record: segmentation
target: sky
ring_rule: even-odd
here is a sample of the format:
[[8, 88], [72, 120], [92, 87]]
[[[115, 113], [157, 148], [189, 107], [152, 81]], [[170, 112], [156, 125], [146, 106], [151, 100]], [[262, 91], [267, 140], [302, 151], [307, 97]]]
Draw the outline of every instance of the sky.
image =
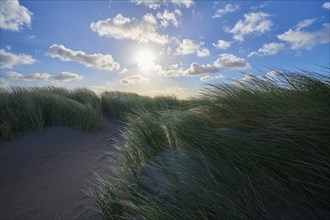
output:
[[214, 1], [174, 0], [80, 1], [76, 0], [66, 1], [36, 1], [0, 0], [0, 55], [1, 87], [20, 86], [58, 86], [70, 89], [85, 87], [99, 93], [106, 90], [134, 92], [144, 95], [175, 95], [182, 99], [195, 95], [209, 84], [230, 83], [236, 80], [247, 80], [251, 74], [275, 77], [271, 69], [295, 70], [300, 69], [319, 70], [321, 66], [329, 66], [330, 36], [330, 1]]

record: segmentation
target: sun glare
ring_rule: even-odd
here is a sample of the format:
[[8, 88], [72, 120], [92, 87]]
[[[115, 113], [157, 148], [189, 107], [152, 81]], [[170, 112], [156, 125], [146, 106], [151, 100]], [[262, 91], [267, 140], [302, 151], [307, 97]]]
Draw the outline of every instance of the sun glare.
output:
[[154, 65], [155, 58], [155, 54], [150, 50], [148, 49], [144, 49], [140, 51], [139, 51], [136, 56], [136, 60], [137, 64], [142, 70], [146, 72], [147, 71], [151, 70]]

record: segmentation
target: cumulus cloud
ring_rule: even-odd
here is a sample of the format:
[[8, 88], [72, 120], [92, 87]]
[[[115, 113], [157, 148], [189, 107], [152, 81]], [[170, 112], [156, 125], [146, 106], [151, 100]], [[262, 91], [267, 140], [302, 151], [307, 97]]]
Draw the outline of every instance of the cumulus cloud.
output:
[[231, 46], [231, 42], [223, 40], [218, 40], [217, 43], [213, 43], [213, 46], [219, 49], [225, 50]]
[[232, 29], [225, 29], [225, 31], [234, 34], [233, 39], [240, 41], [244, 41], [245, 36], [258, 36], [265, 33], [265, 32], [270, 31], [273, 25], [273, 22], [269, 19], [270, 15], [266, 13], [260, 12], [253, 12], [244, 15], [244, 19], [243, 20], [239, 20]]
[[167, 69], [163, 67], [160, 65], [155, 65], [155, 70], [159, 75], [166, 76], [176, 77], [181, 76], [192, 76], [199, 75], [207, 73], [217, 73], [219, 70], [219, 68], [209, 64], [205, 65], [201, 65], [196, 62], [193, 62], [190, 66], [190, 67], [186, 69], [180, 68], [177, 67], [177, 68], [174, 67], [170, 69]]
[[125, 85], [131, 85], [143, 83], [148, 83], [149, 81], [149, 79], [144, 77], [144, 76], [138, 74], [136, 75], [129, 76], [121, 80], [120, 79], [120, 84]]
[[20, 80], [31, 81], [35, 80], [44, 81], [50, 80], [51, 81], [62, 81], [66, 82], [74, 80], [79, 80], [83, 79], [83, 76], [81, 76], [75, 73], [67, 72], [63, 72], [57, 75], [53, 75], [46, 73], [35, 73], [27, 75], [22, 74], [17, 72], [11, 71], [4, 74], [4, 77], [8, 79]]
[[259, 56], [264, 56], [273, 55], [277, 54], [280, 50], [284, 49], [285, 45], [286, 44], [281, 43], [277, 43], [273, 42], [272, 43], [264, 44], [260, 49], [259, 47], [258, 51], [251, 52], [248, 56], [249, 57], [256, 55]]
[[142, 19], [140, 20], [133, 18], [126, 17], [121, 14], [116, 15], [114, 18], [109, 18], [105, 20], [100, 20], [96, 22], [92, 22], [89, 27], [100, 36], [103, 36], [116, 39], [128, 39], [136, 41], [140, 43], [147, 43], [152, 42], [163, 45], [169, 42], [170, 40], [168, 35], [162, 35], [157, 32], [158, 25], [156, 19], [153, 15], [148, 13], [144, 15]]
[[181, 15], [181, 11], [177, 10], [174, 12], [169, 12], [166, 8], [163, 13], [159, 12], [157, 13], [157, 17], [160, 21], [160, 23], [162, 27], [166, 27], [170, 25], [171, 23], [174, 27], [178, 28], [180, 25], [180, 23], [177, 18], [178, 14], [179, 16]]
[[284, 33], [276, 36], [278, 39], [286, 42], [290, 44], [290, 48], [294, 50], [304, 49], [308, 49], [310, 50], [315, 46], [319, 44], [325, 44], [330, 42], [330, 23], [324, 24], [322, 29], [317, 30], [313, 32], [310, 32], [303, 30], [300, 29], [307, 26], [302, 23], [308, 24], [308, 22], [299, 22], [296, 28], [294, 29], [290, 29]]
[[19, 4], [18, 0], [11, 0], [9, 1], [1, 1], [0, 14], [0, 28], [4, 29], [5, 30], [18, 31], [22, 30], [24, 26], [30, 27], [31, 25], [31, 16], [34, 14], [31, 12], [25, 7]]
[[266, 77], [273, 78], [280, 76], [279, 75], [279, 73], [275, 71], [270, 71], [266, 73]]
[[209, 50], [206, 48], [202, 48], [203, 43], [200, 42], [199, 44], [189, 39], [183, 39], [183, 40], [179, 45], [175, 52], [175, 55], [182, 55], [195, 54], [199, 57], [203, 57], [211, 55], [210, 54]]
[[24, 79], [29, 80], [44, 80], [49, 79], [49, 78], [51, 75], [47, 73], [35, 73], [33, 74], [24, 76]]
[[31, 55], [21, 54], [17, 54], [19, 55], [9, 52], [8, 52], [2, 49], [0, 49], [0, 64], [1, 68], [8, 68], [10, 69], [17, 65], [26, 64], [31, 64], [35, 62], [36, 61]]
[[242, 84], [252, 82], [255, 78], [256, 76], [254, 74], [248, 73], [247, 74], [243, 74], [245, 75], [237, 81], [240, 83], [244, 83]]
[[61, 45], [53, 44], [55, 45], [51, 45], [47, 52], [47, 55], [54, 58], [58, 58], [63, 61], [72, 61], [80, 63], [86, 66], [87, 67], [96, 69], [101, 70], [111, 71], [115, 69], [119, 69], [120, 67], [119, 63], [113, 60], [113, 57], [109, 54], [103, 55], [105, 54], [86, 54], [85, 52], [81, 51], [74, 51], [65, 47], [65, 46]]
[[214, 79], [214, 77], [207, 75], [203, 76], [199, 79], [202, 81], [210, 81]]
[[218, 9], [212, 17], [213, 18], [220, 18], [226, 14], [229, 13], [237, 11], [239, 8], [240, 7], [236, 4], [228, 4], [223, 7], [225, 8]]
[[176, 6], [189, 8], [194, 4], [193, 0], [170, 0], [169, 2]]
[[209, 64], [207, 65], [201, 65], [196, 62], [193, 62], [190, 66], [185, 72], [185, 75], [198, 75], [206, 73], [217, 73], [219, 70], [220, 69], [216, 67]]
[[300, 21], [296, 26], [295, 30], [296, 28], [296, 30], [300, 30], [304, 28], [309, 26], [314, 23], [316, 19], [307, 19]]
[[59, 74], [52, 77], [53, 80], [58, 81], [62, 81], [66, 82], [74, 80], [79, 80], [83, 79], [83, 76], [80, 75], [75, 73], [69, 72], [63, 72]]
[[131, 0], [131, 2], [136, 4], [137, 5], [143, 5], [151, 9], [159, 9], [162, 4], [166, 5], [171, 4], [175, 6], [182, 7], [190, 8], [193, 4], [193, 0]]
[[324, 2], [326, 3], [322, 4], [322, 7], [325, 9], [330, 10], [330, 2]]
[[5, 73], [4, 76], [5, 78], [10, 79], [20, 79], [24, 76], [22, 74], [12, 71]]
[[230, 69], [245, 69], [249, 67], [250, 67], [250, 65], [245, 59], [237, 57], [234, 55], [225, 53], [218, 56], [220, 57], [214, 62], [214, 66], [219, 68]]

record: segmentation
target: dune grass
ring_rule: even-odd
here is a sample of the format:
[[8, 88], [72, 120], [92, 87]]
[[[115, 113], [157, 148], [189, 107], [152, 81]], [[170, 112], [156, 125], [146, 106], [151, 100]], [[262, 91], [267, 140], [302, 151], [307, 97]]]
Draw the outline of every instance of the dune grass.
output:
[[98, 97], [93, 92], [86, 89], [78, 89], [71, 91], [65, 89], [52, 87], [42, 87], [26, 88], [14, 87], [12, 88], [0, 90], [0, 97], [1, 101], [0, 105], [0, 133], [4, 140], [9, 140], [13, 137], [13, 133], [17, 131], [27, 131], [34, 130], [41, 131], [44, 127], [54, 125], [69, 125], [82, 130], [90, 131], [94, 131], [101, 128], [101, 103]]
[[325, 219], [329, 216], [330, 180], [330, 80], [328, 76], [307, 72], [278, 72], [274, 78], [253, 77], [247, 81], [241, 81], [231, 84], [210, 85], [198, 99], [183, 102], [173, 97], [160, 97], [150, 98], [131, 93], [113, 92], [105, 92], [99, 97], [88, 89], [69, 90], [53, 87], [0, 89], [0, 132], [3, 139], [10, 140], [16, 131], [42, 130], [45, 126], [66, 125], [88, 131], [98, 130], [102, 123], [102, 113], [109, 117], [123, 119], [126, 124], [123, 134], [123, 142], [118, 144], [120, 151], [116, 158], [117, 163], [112, 177], [100, 177], [99, 184], [91, 188], [91, 195], [95, 200], [104, 219]]
[[118, 163], [113, 177], [100, 179], [99, 185], [91, 190], [104, 219], [327, 219], [330, 214], [328, 207], [330, 195], [330, 83], [329, 77], [314, 74], [279, 72], [276, 78], [270, 79], [256, 77], [249, 81], [230, 84], [213, 85], [206, 89], [201, 99], [191, 102], [192, 111], [184, 111], [179, 109], [154, 112], [145, 111], [127, 116], [127, 126], [123, 132], [124, 142], [119, 145], [121, 151], [117, 159]]
[[154, 98], [139, 95], [134, 93], [116, 92], [105, 92], [101, 94], [102, 105], [102, 109], [105, 114], [111, 118], [123, 118], [126, 114], [131, 113], [138, 112], [142, 110], [157, 111], [169, 109], [180, 108], [182, 103], [174, 97], [168, 96], [158, 96]]
[[150, 111], [155, 111], [176, 108], [180, 108], [180, 101], [174, 97], [164, 96], [152, 98], [138, 95], [133, 93], [115, 92], [105, 92], [100, 97], [90, 90], [83, 88], [72, 90], [54, 87], [35, 87], [29, 88], [13, 87], [6, 89], [0, 89], [0, 96], [1, 100], [0, 107], [0, 133], [4, 140], [9, 140], [13, 138], [13, 133], [19, 131], [29, 131], [34, 130], [41, 131], [45, 126], [60, 125], [68, 125], [86, 131], [94, 131], [99, 130], [102, 126], [102, 111], [106, 115], [112, 118], [122, 118], [125, 114], [137, 112], [144, 109]]

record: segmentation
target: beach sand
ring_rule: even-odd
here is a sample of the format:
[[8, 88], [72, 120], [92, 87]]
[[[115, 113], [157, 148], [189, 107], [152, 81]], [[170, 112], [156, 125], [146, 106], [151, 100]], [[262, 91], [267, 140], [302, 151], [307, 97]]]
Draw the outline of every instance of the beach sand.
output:
[[40, 219], [44, 220], [53, 219], [63, 220], [70, 219], [101, 219], [100, 214], [96, 210], [95, 203], [85, 194], [86, 185], [95, 178], [94, 172], [105, 175], [111, 173], [111, 162], [107, 156], [106, 152], [115, 152], [114, 143], [120, 140], [120, 130], [123, 125], [118, 121], [107, 121], [107, 127], [101, 131], [96, 133], [89, 133], [77, 130], [69, 127], [57, 126], [45, 128], [42, 133], [34, 132], [16, 133], [13, 140], [6, 142], [0, 139], [1, 159], [1, 167], [0, 192], [1, 196], [0, 211], [0, 219]]

